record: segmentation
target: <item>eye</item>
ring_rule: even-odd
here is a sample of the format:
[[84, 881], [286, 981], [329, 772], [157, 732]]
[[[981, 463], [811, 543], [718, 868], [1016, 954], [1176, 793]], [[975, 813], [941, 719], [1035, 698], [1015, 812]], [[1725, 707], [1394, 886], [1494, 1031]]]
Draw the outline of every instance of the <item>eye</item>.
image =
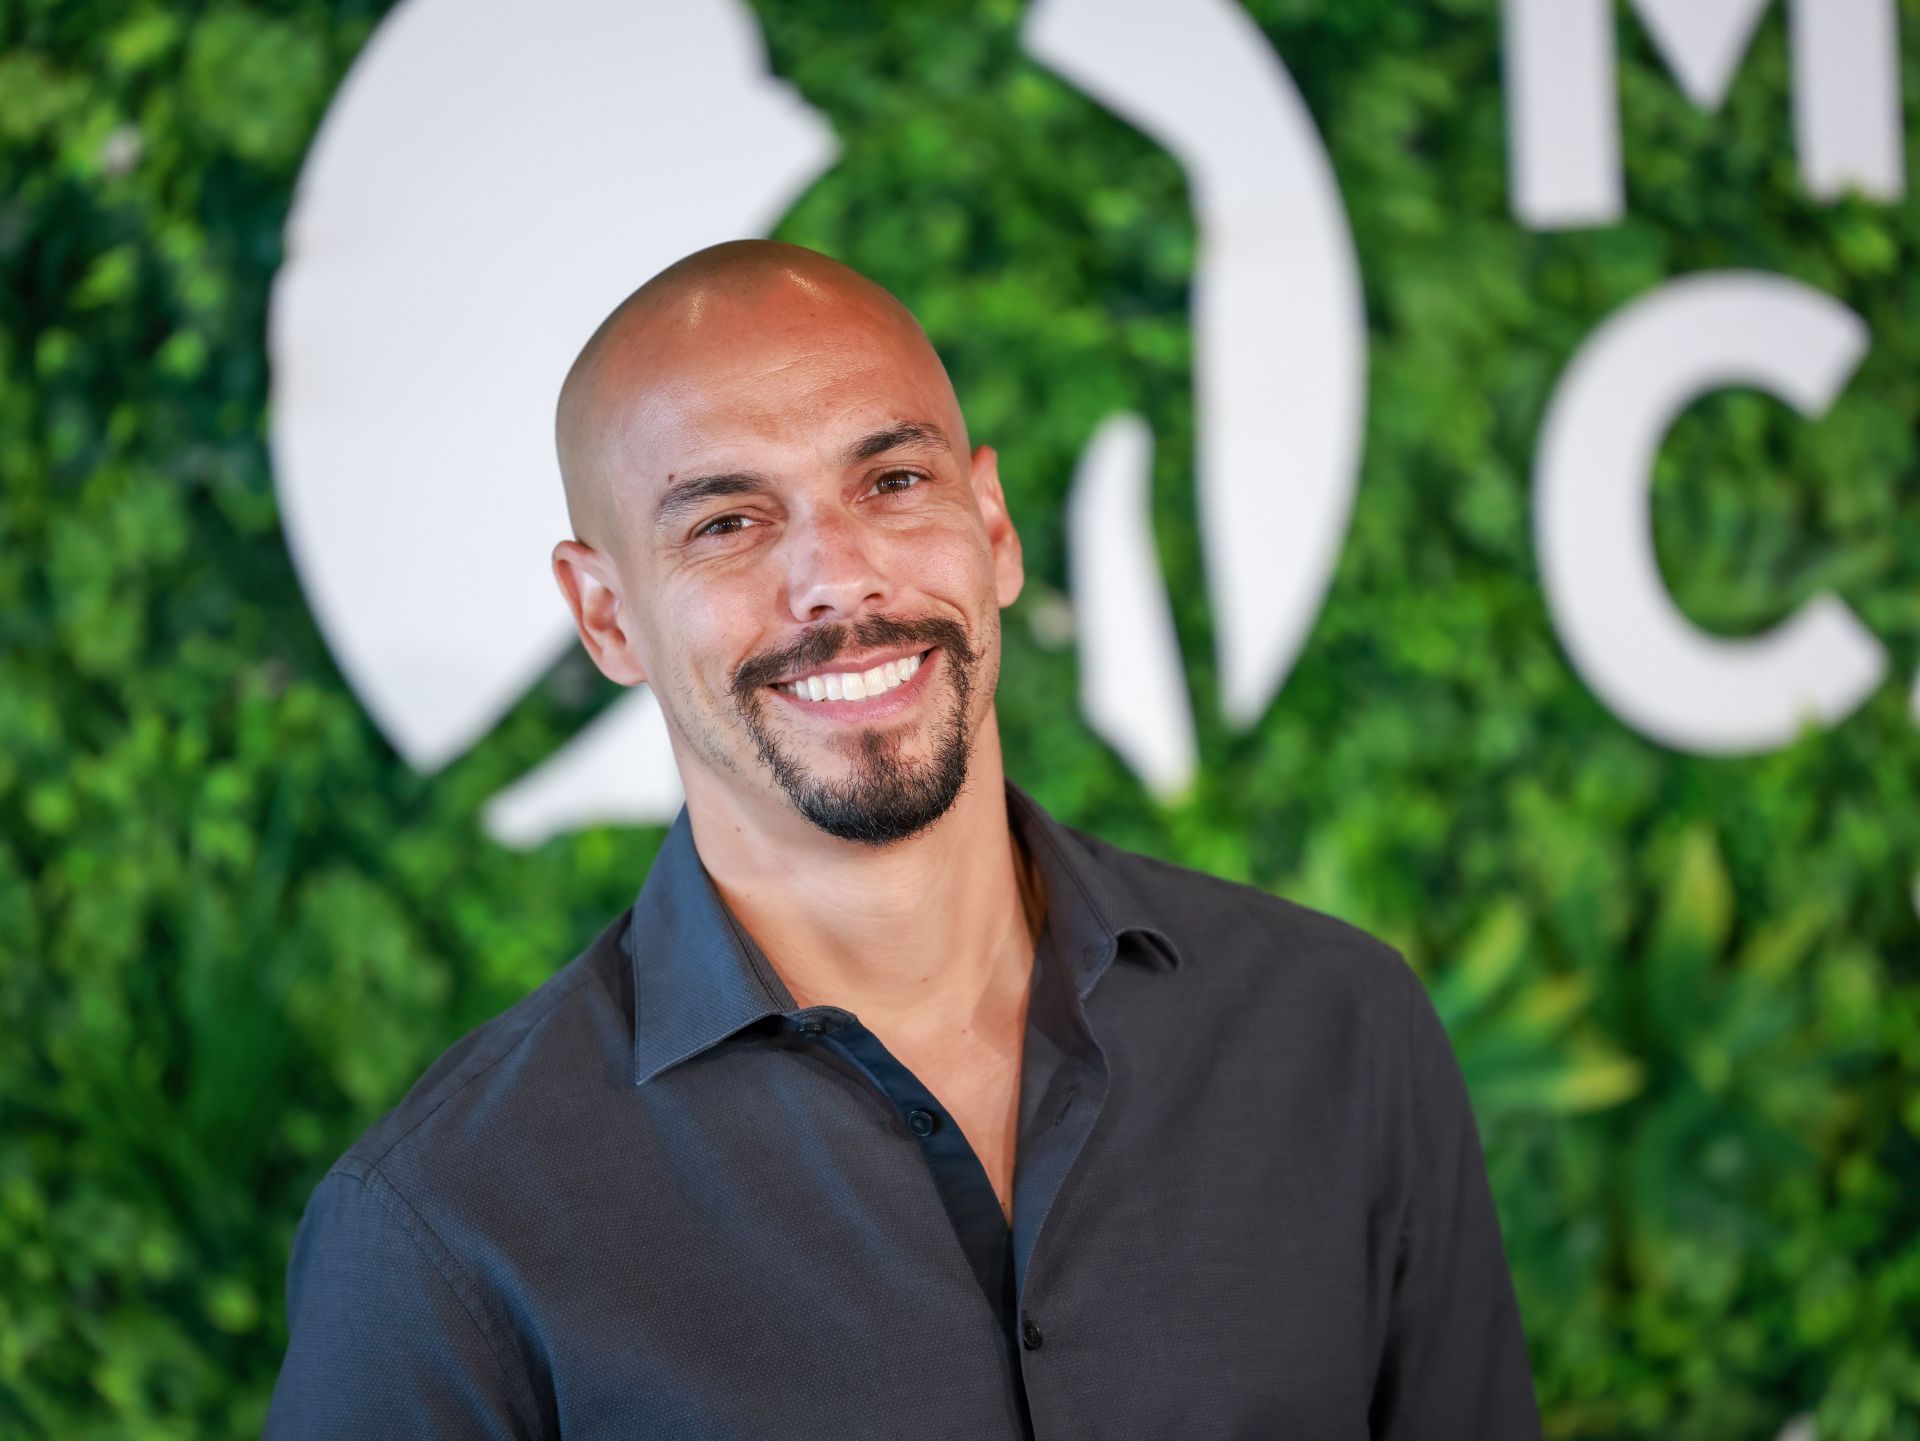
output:
[[748, 525], [760, 523], [747, 516], [738, 514], [730, 514], [718, 517], [699, 526], [693, 533], [696, 538], [737, 534]]
[[[902, 470], [895, 470], [881, 475], [875, 482], [875, 490], [882, 494], [902, 494], [919, 483], [924, 483], [927, 477], [917, 472]], [[896, 486], [889, 482], [904, 482]]]

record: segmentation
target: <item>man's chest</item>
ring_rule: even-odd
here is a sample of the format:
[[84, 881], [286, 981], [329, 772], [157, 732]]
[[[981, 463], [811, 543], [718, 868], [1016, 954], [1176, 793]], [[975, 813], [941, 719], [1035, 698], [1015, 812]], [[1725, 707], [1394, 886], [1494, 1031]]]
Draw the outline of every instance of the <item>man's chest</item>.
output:
[[1011, 1347], [959, 1244], [935, 1174], [901, 1120], [843, 1070], [809, 1064], [734, 1076], [708, 1090], [697, 1068], [653, 1092], [651, 1108], [592, 1157], [556, 1158], [553, 1174], [573, 1177], [546, 1220], [547, 1248], [516, 1259], [516, 1310], [543, 1348], [534, 1366], [550, 1375], [564, 1436], [1020, 1436], [1019, 1406], [1031, 1406], [1036, 1436], [1183, 1436], [1203, 1414], [1208, 1435], [1364, 1436], [1372, 1294], [1385, 1275], [1365, 1191], [1364, 1118], [1326, 1105], [1324, 1078], [1310, 1109], [1293, 1068], [1341, 1062], [1332, 1036], [1326, 1053], [1251, 1060], [1233, 1047], [1177, 1088], [1149, 1084], [1150, 1054], [1128, 1047], [1103, 1092], [1089, 1072], [1065, 1068], [1030, 1113], [1019, 1141], [1016, 1229], [1025, 1264], [1017, 1330], [1038, 1339]]

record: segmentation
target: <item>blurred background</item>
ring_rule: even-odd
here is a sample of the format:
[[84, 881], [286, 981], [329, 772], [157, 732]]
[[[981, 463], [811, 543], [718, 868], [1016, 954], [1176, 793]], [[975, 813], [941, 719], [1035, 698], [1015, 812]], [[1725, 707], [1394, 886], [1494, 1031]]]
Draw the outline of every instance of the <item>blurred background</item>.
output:
[[1920, 884], [1920, 224], [1911, 190], [1920, 100], [1920, 2], [1894, 0], [414, 0], [0, 1], [0, 1437], [176, 1438], [257, 1435], [284, 1344], [283, 1267], [301, 1206], [328, 1164], [445, 1046], [555, 971], [636, 894], [680, 795], [649, 697], [605, 684], [577, 649], [545, 560], [566, 525], [549, 444], [552, 396], [577, 345], [621, 295], [680, 253], [735, 234], [772, 234], [841, 256], [918, 312], [950, 368], [974, 439], [997, 446], [1030, 577], [1007, 619], [999, 712], [1010, 774], [1059, 817], [1126, 845], [1275, 891], [1386, 936], [1426, 978], [1472, 1090], [1551, 1438], [1920, 1439]]

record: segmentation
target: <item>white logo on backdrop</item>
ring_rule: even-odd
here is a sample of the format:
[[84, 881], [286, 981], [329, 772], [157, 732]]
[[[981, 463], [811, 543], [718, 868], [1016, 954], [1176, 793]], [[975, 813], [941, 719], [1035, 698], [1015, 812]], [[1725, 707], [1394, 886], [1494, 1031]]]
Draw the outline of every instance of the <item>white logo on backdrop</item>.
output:
[[[289, 541], [321, 629], [368, 711], [411, 764], [432, 771], [471, 747], [574, 640], [547, 569], [547, 549], [567, 528], [549, 434], [553, 392], [582, 337], [639, 278], [710, 241], [767, 230], [836, 157], [826, 123], [768, 71], [760, 33], [741, 0], [687, 0], [668, 9], [603, 0], [405, 0], [382, 25], [338, 94], [302, 174], [272, 304], [273, 450]], [[1357, 265], [1334, 177], [1310, 117], [1265, 38], [1232, 0], [1037, 0], [1023, 34], [1028, 53], [1158, 141], [1187, 168], [1201, 242], [1193, 289], [1197, 499], [1226, 718], [1250, 726], [1281, 687], [1318, 612], [1351, 511], [1364, 406], [1365, 336]], [[1653, 461], [1674, 418], [1712, 388], [1757, 385], [1816, 418], [1834, 401], [1870, 342], [1864, 323], [1839, 302], [1783, 277], [1733, 273], [1670, 280], [1601, 325], [1558, 382], [1536, 457], [1536, 542], [1552, 617], [1576, 669], [1622, 720], [1663, 744], [1700, 753], [1741, 753], [1787, 744], [1799, 723], [1838, 724], [1885, 679], [1885, 651], [1835, 595], [1821, 595], [1767, 634], [1731, 641], [1697, 630], [1675, 607], [1654, 564], [1649, 499]], [[1193, 723], [1147, 510], [1153, 438], [1140, 416], [1118, 413], [1096, 428], [1065, 499], [1084, 715], [1157, 794], [1178, 794], [1197, 767]], [[1505, 0], [1513, 211], [1536, 230], [1612, 224], [1625, 215], [1612, 0]], [[1815, 198], [1906, 194], [1895, 0], [1788, 0], [1794, 125], [1802, 182]], [[521, 845], [587, 822], [670, 819], [682, 797], [659, 712], [641, 686], [490, 805], [493, 833]], [[1687, 96], [1708, 111], [1723, 103], [1767, 0], [1628, 0]]]
[[[563, 371], [592, 326], [639, 280], [704, 243], [767, 230], [836, 156], [827, 125], [768, 70], [759, 32], [741, 0], [638, 6], [610, 0], [405, 0], [382, 25], [338, 93], [301, 176], [270, 316], [275, 468], [290, 547], [322, 632], [369, 713], [411, 765], [434, 770], [474, 745], [574, 639], [546, 559], [568, 527], [551, 442], [551, 407]], [[1201, 245], [1194, 279], [1196, 488], [1227, 719], [1251, 726], [1283, 683], [1319, 610], [1351, 511], [1365, 396], [1365, 331], [1358, 270], [1336, 183], [1311, 118], [1267, 40], [1232, 0], [1039, 0], [1023, 35], [1033, 56], [1159, 142], [1187, 169]], [[1155, 792], [1176, 794], [1196, 767], [1192, 719], [1147, 512], [1152, 437], [1138, 415], [1109, 416], [1088, 444], [1066, 503], [1085, 717]], [[497, 837], [523, 845], [586, 822], [670, 820], [682, 798], [659, 711], [643, 686], [614, 704], [559, 753], [493, 801], [487, 820]]]

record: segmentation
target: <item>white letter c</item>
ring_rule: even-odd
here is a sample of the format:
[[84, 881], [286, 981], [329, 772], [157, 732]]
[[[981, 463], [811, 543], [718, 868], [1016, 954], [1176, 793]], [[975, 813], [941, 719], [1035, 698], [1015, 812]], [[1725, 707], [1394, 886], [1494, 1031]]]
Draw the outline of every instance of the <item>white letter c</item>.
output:
[[1535, 535], [1549, 609], [1574, 666], [1603, 701], [1630, 726], [1673, 748], [1701, 753], [1757, 752], [1787, 745], [1808, 718], [1830, 726], [1855, 711], [1886, 674], [1886, 652], [1837, 596], [1822, 593], [1765, 634], [1738, 640], [1718, 638], [1694, 626], [1676, 607], [1660, 577], [1653, 541], [1650, 500], [1654, 463], [1673, 422], [1694, 400], [1715, 389], [1748, 384], [1778, 396], [1812, 419], [1824, 413], [1864, 355], [1870, 341], [1867, 325], [1844, 304], [1795, 280], [1761, 273], [1719, 272], [1671, 281], [1605, 320], [1568, 367], [1548, 408], [1535, 474]]

